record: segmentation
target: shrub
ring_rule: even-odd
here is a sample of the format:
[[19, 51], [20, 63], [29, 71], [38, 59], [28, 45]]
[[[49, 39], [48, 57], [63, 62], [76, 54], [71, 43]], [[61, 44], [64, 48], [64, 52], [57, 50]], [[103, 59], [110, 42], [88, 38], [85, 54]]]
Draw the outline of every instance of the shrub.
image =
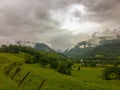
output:
[[46, 57], [42, 57], [43, 58], [40, 58], [39, 62], [44, 68], [49, 62], [49, 61]]
[[59, 64], [58, 61], [53, 61], [51, 62], [50, 63], [50, 68], [56, 69], [57, 68]]
[[30, 64], [34, 62], [33, 59], [32, 55], [26, 53], [24, 54], [25, 62], [26, 63]]
[[70, 68], [70, 70], [73, 64], [73, 62], [69, 61], [65, 64], [67, 64], [67, 68]]
[[120, 80], [120, 68], [115, 66], [111, 66], [113, 67], [106, 67], [103, 71], [103, 79], [108, 80], [114, 79], [119, 80]]
[[71, 69], [70, 68], [66, 68], [66, 73], [64, 74], [71, 75]]
[[66, 73], [66, 69], [65, 71], [66, 67], [65, 63], [61, 62], [63, 63], [60, 63], [57, 69], [58, 72], [66, 74], [64, 73]]
[[61, 62], [58, 67], [57, 70], [59, 72], [64, 74], [71, 75], [71, 69], [72, 71], [71, 67], [67, 67], [69, 66], [67, 62]]

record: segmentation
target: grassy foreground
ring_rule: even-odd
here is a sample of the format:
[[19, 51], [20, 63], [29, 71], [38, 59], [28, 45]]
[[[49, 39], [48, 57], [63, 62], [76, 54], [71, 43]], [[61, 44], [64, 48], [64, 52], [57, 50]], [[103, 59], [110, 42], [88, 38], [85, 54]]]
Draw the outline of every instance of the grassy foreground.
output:
[[[38, 64], [23, 64], [21, 67], [21, 72], [13, 78], [16, 80], [14, 80], [9, 77], [13, 75], [15, 70], [13, 68], [12, 71], [11, 70], [10, 75], [5, 75], [4, 73], [5, 67], [14, 62], [19, 62], [24, 61], [24, 58], [23, 58], [16, 54], [14, 54], [0, 53], [0, 90], [37, 90], [39, 86], [43, 79], [45, 79], [45, 80], [44, 84], [43, 84], [41, 89], [44, 90], [120, 90], [120, 81], [118, 80], [109, 80], [107, 81], [102, 79], [101, 76], [102, 72], [102, 68], [87, 68], [81, 67], [81, 70], [79, 71], [75, 69], [72, 71], [72, 75], [68, 76], [68, 75], [61, 74], [52, 69], [47, 68], [43, 68]], [[30, 75], [28, 75], [28, 76], [25, 80], [21, 85], [19, 88], [18, 85], [19, 81], [23, 78], [28, 71], [31, 71]]]

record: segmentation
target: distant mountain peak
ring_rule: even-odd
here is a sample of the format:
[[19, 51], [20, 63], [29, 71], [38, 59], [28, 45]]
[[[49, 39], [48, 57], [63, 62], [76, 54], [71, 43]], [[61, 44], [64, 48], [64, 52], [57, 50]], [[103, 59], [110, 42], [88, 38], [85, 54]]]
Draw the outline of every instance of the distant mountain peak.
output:
[[39, 50], [42, 50], [56, 52], [52, 49], [47, 45], [43, 43], [36, 43], [34, 47], [35, 48]]
[[56, 51], [51, 48], [46, 44], [37, 42], [27, 41], [16, 41], [17, 46], [18, 45], [27, 46], [40, 50], [45, 51], [49, 51], [54, 52]]

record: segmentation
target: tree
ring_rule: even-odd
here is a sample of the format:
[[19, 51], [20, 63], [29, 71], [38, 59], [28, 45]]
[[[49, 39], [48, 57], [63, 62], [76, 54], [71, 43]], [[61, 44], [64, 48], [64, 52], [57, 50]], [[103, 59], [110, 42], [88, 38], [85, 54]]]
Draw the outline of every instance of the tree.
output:
[[73, 62], [72, 61], [68, 61], [67, 64], [67, 68], [70, 68], [70, 70], [73, 64]]
[[33, 56], [29, 54], [25, 53], [24, 52], [25, 63], [26, 63], [30, 64], [34, 62], [33, 60]]
[[57, 68], [59, 64], [58, 61], [51, 61], [50, 64], [50, 68], [56, 69]]
[[113, 67], [106, 67], [103, 71], [103, 79], [108, 80], [115, 79], [120, 80], [120, 68], [116, 66], [111, 66]]
[[39, 61], [41, 56], [39, 52], [37, 52], [33, 55], [34, 63], [38, 63]]
[[57, 71], [61, 73], [66, 74], [66, 64], [63, 62], [61, 62], [58, 67], [57, 70]]
[[39, 62], [43, 67], [49, 63], [49, 61], [47, 57], [41, 57], [39, 61]]
[[61, 62], [58, 67], [57, 70], [59, 72], [64, 74], [71, 75], [71, 69], [72, 71], [71, 67], [67, 67], [69, 66], [67, 62]]

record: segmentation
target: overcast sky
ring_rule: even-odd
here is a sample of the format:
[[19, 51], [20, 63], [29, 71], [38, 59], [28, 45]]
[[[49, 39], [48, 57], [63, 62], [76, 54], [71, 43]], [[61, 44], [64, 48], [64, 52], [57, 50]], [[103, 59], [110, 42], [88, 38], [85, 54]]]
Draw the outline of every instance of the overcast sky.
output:
[[18, 40], [26, 40], [40, 42], [46, 43], [51, 47], [54, 49], [60, 49], [62, 50], [70, 47], [77, 43], [78, 42], [87, 39], [90, 34], [94, 32], [103, 30], [107, 28], [110, 28], [119, 26], [120, 20], [120, 0], [0, 0], [0, 42], [12, 42]]

